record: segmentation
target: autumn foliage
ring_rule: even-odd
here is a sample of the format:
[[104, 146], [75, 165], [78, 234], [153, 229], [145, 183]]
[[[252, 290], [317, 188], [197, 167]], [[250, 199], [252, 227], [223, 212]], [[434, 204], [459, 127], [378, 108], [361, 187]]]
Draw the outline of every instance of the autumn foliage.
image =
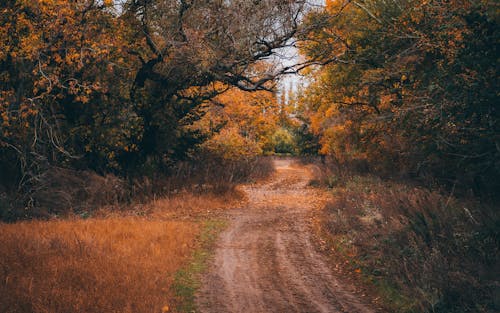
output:
[[[320, 178], [310, 184], [333, 188], [333, 201], [318, 213], [319, 229], [339, 262], [347, 265], [382, 297], [390, 312], [498, 312], [499, 225], [498, 205], [500, 185], [499, 52], [499, 4], [492, 0], [259, 0], [203, 0], [0, 0], [0, 246], [0, 312], [166, 312], [175, 299], [171, 287], [176, 272], [186, 263], [200, 235], [200, 220], [240, 200], [236, 184], [260, 179], [273, 170], [268, 158], [258, 156], [280, 154], [321, 155]], [[286, 74], [301, 74], [306, 82], [286, 95], [277, 91], [276, 79]], [[300, 54], [291, 65], [278, 64], [295, 48]], [[17, 220], [38, 218], [54, 219], [46, 222]], [[153, 200], [144, 210], [136, 209]]]
[[[112, 174], [129, 182], [146, 177], [153, 180], [176, 172], [179, 162], [198, 163], [208, 153], [227, 159], [242, 159], [246, 162], [268, 146], [265, 138], [273, 126], [275, 98], [270, 83], [279, 73], [265, 61], [297, 31], [299, 14], [303, 11], [303, 4], [290, 2], [279, 6], [272, 0], [252, 4], [247, 1], [217, 2], [179, 1], [85, 1], [41, 0], [33, 1], [9, 0], [0, 3], [0, 200], [1, 211], [11, 210], [13, 201], [19, 207], [36, 208], [39, 204], [33, 195], [50, 184], [45, 178], [54, 168], [94, 172], [100, 175]], [[240, 91], [231, 91], [218, 101], [228, 105], [225, 116], [216, 117], [218, 104], [212, 100], [232, 88], [260, 93], [250, 96]], [[211, 125], [203, 125], [202, 117], [212, 111]], [[279, 29], [269, 33], [268, 25], [279, 25]], [[221, 125], [229, 118], [231, 122], [227, 126]]]
[[303, 53], [327, 65], [311, 72], [311, 85], [300, 94], [298, 102], [304, 118], [310, 122], [312, 131], [318, 136], [321, 144], [320, 153], [331, 157], [340, 171], [350, 168], [376, 173], [386, 176], [423, 179], [427, 183], [437, 183], [455, 190], [471, 190], [474, 194], [493, 196], [500, 187], [499, 149], [498, 82], [498, 10], [492, 1], [376, 1], [327, 1], [326, 9], [310, 15], [305, 23], [319, 26], [306, 36], [302, 48]]
[[369, 282], [384, 300], [389, 312], [498, 312], [498, 281], [495, 269], [498, 265], [498, 191], [500, 187], [498, 91], [498, 62], [499, 22], [498, 5], [491, 1], [374, 1], [326, 1], [326, 7], [308, 15], [305, 23], [318, 26], [302, 38], [301, 52], [324, 66], [308, 69], [309, 84], [296, 97], [299, 118], [306, 121], [319, 144], [318, 152], [323, 155], [322, 178], [313, 182], [333, 189], [333, 201], [323, 210], [320, 229], [325, 234], [336, 261], [350, 265], [354, 276]]

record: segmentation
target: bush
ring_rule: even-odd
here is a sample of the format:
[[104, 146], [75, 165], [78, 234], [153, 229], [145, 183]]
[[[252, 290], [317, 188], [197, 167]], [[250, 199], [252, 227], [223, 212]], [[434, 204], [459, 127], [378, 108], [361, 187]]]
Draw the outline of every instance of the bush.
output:
[[295, 154], [297, 149], [296, 148], [295, 138], [288, 130], [284, 128], [279, 128], [273, 135], [271, 140], [274, 147], [274, 152], [282, 154]]
[[272, 159], [267, 157], [241, 157], [237, 159], [226, 159], [218, 155], [204, 152], [187, 161], [177, 162], [169, 167], [166, 172], [156, 171], [151, 175], [126, 180], [111, 174], [99, 175], [91, 171], [82, 171], [53, 167], [37, 177], [37, 181], [29, 193], [9, 192], [0, 190], [0, 220], [7, 221], [35, 218], [47, 218], [71, 213], [86, 216], [96, 209], [107, 206], [111, 208], [119, 208], [125, 210], [130, 207], [130, 203], [146, 202], [157, 197], [184, 191], [200, 193], [214, 193], [219, 194], [233, 191], [237, 184], [267, 177], [273, 170]]
[[0, 194], [0, 216], [2, 220], [10, 221], [28, 218], [46, 218], [51, 216], [70, 213], [85, 214], [97, 208], [127, 202], [130, 198], [130, 189], [126, 181], [111, 174], [102, 176], [90, 171], [79, 171], [63, 168], [53, 167], [36, 177], [36, 184], [32, 185], [29, 193], [7, 192]]
[[254, 156], [252, 157], [243, 157], [236, 159], [225, 159], [218, 155], [205, 152], [192, 160], [178, 163], [170, 169], [170, 175], [159, 180], [163, 186], [163, 191], [169, 192], [181, 189], [193, 191], [208, 191], [220, 193], [232, 190], [237, 184], [267, 177], [273, 170], [271, 158]]

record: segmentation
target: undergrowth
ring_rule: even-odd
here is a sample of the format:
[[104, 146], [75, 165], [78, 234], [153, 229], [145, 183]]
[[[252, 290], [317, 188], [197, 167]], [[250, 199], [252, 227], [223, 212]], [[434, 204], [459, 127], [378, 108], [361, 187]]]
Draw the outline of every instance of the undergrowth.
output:
[[184, 193], [195, 194], [211, 194], [215, 196], [223, 196], [227, 194], [234, 194], [235, 188], [239, 183], [258, 180], [268, 176], [273, 172], [272, 159], [267, 157], [255, 157], [236, 160], [225, 160], [212, 157], [205, 158], [189, 162], [178, 162], [164, 171], [152, 171], [147, 175], [127, 179], [110, 174], [99, 175], [91, 171], [83, 171], [54, 167], [48, 170], [38, 177], [36, 183], [27, 191], [0, 185], [0, 221], [12, 222], [25, 219], [46, 219], [71, 215], [92, 216], [95, 211], [105, 207], [109, 210], [121, 210], [132, 209], [141, 203], [147, 203], [158, 198], [170, 197]]
[[342, 262], [350, 264], [351, 272], [360, 274], [368, 282], [373, 284], [391, 312], [496, 312], [499, 308], [499, 293], [500, 289], [499, 274], [500, 220], [497, 208], [472, 201], [459, 200], [451, 196], [406, 184], [384, 181], [372, 176], [354, 176], [323, 178], [312, 182], [316, 184], [321, 182], [332, 188], [333, 199], [322, 212], [322, 228], [328, 239], [329, 245]]

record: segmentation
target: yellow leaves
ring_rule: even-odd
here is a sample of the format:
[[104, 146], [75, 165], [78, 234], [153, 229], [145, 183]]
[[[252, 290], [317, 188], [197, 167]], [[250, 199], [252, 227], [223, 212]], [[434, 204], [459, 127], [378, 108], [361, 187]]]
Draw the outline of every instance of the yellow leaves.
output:
[[259, 146], [248, 138], [244, 137], [240, 134], [238, 128], [230, 128], [224, 129], [218, 134], [208, 141], [203, 144], [204, 148], [213, 153], [221, 156], [225, 159], [231, 160], [235, 160], [246, 157], [256, 156], [262, 152]]
[[338, 114], [338, 110], [336, 106], [330, 106], [326, 111], [324, 115], [324, 117], [329, 118], [334, 116]]
[[392, 101], [395, 99], [395, 96], [391, 94], [384, 94], [380, 96], [380, 102], [379, 106], [378, 106], [380, 110], [387, 110], [391, 108]]
[[32, 59], [37, 57], [37, 53], [40, 49], [42, 45], [41, 35], [43, 35], [39, 29], [38, 30], [31, 20], [22, 13], [17, 19], [17, 22], [15, 32], [18, 34], [23, 34], [20, 39], [19, 49], [18, 52], [20, 56]]
[[137, 145], [135, 144], [130, 144], [132, 145], [128, 145], [123, 148], [124, 151], [126, 152], [130, 152], [137, 151], [138, 149]]
[[66, 52], [65, 59], [66, 64], [71, 65], [74, 63], [80, 62], [81, 60], [82, 55], [74, 49], [70, 49]]
[[0, 114], [0, 115], [2, 119], [2, 127], [6, 127], [10, 126], [10, 121], [8, 113], [5, 111]]
[[[216, 135], [205, 147], [213, 152], [221, 152], [225, 157], [232, 158], [239, 157], [239, 155], [255, 155], [263, 149], [268, 149], [271, 135], [275, 132], [279, 118], [279, 106], [274, 94], [267, 92], [246, 92], [236, 89], [232, 89], [216, 97], [215, 102], [222, 105], [207, 108], [207, 114], [199, 121], [190, 127], [201, 131], [209, 135]], [[221, 90], [226, 86], [214, 84], [214, 88]], [[223, 130], [218, 134], [213, 134], [223, 126]], [[242, 151], [240, 154], [236, 151], [237, 147], [241, 147]], [[228, 142], [221, 142], [226, 139]]]
[[58, 63], [62, 63], [63, 61], [62, 57], [59, 55], [61, 54], [55, 53], [52, 57], [55, 62]]
[[39, 3], [45, 5], [54, 5], [59, 1], [55, 0], [38, 0]]
[[88, 103], [90, 99], [88, 99], [90, 98], [84, 95], [80, 95], [75, 97], [75, 101], [81, 102], [85, 104], [86, 103]]
[[344, 4], [344, 1], [338, 0], [326, 0], [325, 3], [325, 8], [327, 12], [335, 14], [336, 13], [341, 9]]

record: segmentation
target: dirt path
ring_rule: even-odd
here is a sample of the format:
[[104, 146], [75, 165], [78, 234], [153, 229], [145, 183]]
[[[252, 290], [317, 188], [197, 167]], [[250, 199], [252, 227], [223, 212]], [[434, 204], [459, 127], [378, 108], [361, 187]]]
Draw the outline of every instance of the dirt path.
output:
[[313, 244], [309, 229], [313, 210], [321, 208], [327, 196], [321, 190], [307, 187], [311, 174], [306, 167], [292, 164], [289, 160], [275, 160], [276, 172], [270, 181], [264, 184], [248, 185], [243, 187], [249, 198], [248, 206], [232, 212], [230, 218], [230, 225], [220, 238], [210, 272], [204, 277], [201, 288], [196, 300], [200, 312], [243, 312], [247, 313], [280, 312], [363, 312], [373, 312], [353, 291], [353, 287], [342, 283], [334, 276], [324, 261], [324, 257], [318, 253]]

